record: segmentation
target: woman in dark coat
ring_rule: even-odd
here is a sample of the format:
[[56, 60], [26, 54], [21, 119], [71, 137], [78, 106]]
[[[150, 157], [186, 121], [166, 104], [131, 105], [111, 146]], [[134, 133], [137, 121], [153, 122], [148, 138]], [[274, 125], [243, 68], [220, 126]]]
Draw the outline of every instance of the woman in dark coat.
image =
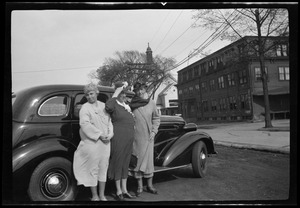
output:
[[130, 195], [127, 190], [127, 183], [129, 164], [131, 156], [133, 144], [134, 136], [134, 125], [135, 123], [133, 115], [130, 108], [126, 103], [126, 90], [127, 82], [116, 82], [115, 85], [115, 91], [111, 99], [106, 102], [105, 110], [111, 115], [114, 131], [114, 136], [111, 141], [111, 155], [108, 170], [108, 177], [115, 181], [116, 188], [117, 192], [116, 194], [117, 200], [122, 201], [126, 198], [130, 198], [134, 197]]

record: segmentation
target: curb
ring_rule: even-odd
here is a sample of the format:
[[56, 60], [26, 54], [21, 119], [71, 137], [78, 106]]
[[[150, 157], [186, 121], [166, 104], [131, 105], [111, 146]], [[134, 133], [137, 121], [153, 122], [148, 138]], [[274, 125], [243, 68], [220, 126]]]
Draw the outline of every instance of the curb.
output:
[[219, 145], [236, 148], [244, 149], [248, 149], [262, 151], [270, 152], [274, 153], [289, 154], [290, 154], [290, 148], [279, 148], [267, 146], [261, 145], [255, 145], [239, 143], [226, 142], [220, 141], [214, 141], [215, 146], [216, 145]]

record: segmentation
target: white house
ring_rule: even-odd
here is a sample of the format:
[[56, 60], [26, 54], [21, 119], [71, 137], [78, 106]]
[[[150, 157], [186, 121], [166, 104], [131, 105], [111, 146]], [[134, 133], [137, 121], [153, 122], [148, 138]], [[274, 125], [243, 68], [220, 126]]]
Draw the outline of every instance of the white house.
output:
[[156, 102], [157, 107], [160, 111], [162, 115], [173, 115], [178, 114], [178, 100], [177, 87], [175, 86], [177, 83], [176, 79], [172, 76], [170, 76], [166, 81], [161, 84], [155, 93], [154, 98], [154, 99]]

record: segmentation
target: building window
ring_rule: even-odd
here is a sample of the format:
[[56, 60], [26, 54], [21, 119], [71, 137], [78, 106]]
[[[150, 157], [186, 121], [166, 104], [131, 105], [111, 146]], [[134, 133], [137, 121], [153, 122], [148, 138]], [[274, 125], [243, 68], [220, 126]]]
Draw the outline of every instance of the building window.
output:
[[218, 78], [218, 85], [219, 89], [221, 89], [225, 88], [224, 79], [224, 77], [222, 76]]
[[241, 95], [240, 96], [240, 101], [241, 109], [246, 110], [244, 109], [249, 109], [248, 95], [247, 94], [243, 94]]
[[179, 73], [178, 76], [178, 82], [181, 83], [183, 82], [183, 77], [182, 73]]
[[208, 107], [208, 102], [209, 101], [206, 100], [202, 101], [202, 103], [203, 111], [206, 112], [209, 110]]
[[206, 65], [206, 61], [204, 64], [203, 62], [200, 66], [200, 76], [202, 72], [203, 75], [204, 73], [208, 73], [208, 67]]
[[188, 79], [188, 75], [186, 70], [184, 73], [183, 71], [183, 82], [186, 82]]
[[189, 89], [189, 94], [192, 94], [193, 92], [193, 86], [190, 86]]
[[[262, 73], [260, 67], [256, 67], [254, 68], [255, 72], [255, 81], [260, 81], [262, 78]], [[268, 72], [267, 67], [265, 67], [266, 77], [267, 75], [267, 81], [268, 79]]]
[[198, 77], [199, 75], [199, 66], [198, 65], [193, 68], [194, 70], [194, 77]]
[[221, 111], [225, 111], [227, 106], [226, 105], [226, 99], [224, 98], [220, 98], [219, 103], [220, 112]]
[[287, 56], [288, 54], [287, 49], [287, 45], [285, 44], [281, 44], [283, 45], [278, 45], [276, 48], [276, 55], [279, 56]]
[[246, 70], [241, 70], [243, 71], [239, 71], [239, 82], [240, 84], [244, 84], [247, 83], [247, 77]]
[[188, 93], [188, 88], [185, 88], [184, 91], [184, 95], [187, 95]]
[[208, 62], [208, 71], [211, 72], [215, 69], [215, 59], [214, 58], [212, 59]]
[[210, 85], [210, 91], [215, 91], [215, 80], [211, 80], [209, 81]]
[[279, 67], [279, 80], [289, 80], [290, 78], [289, 71], [289, 67]]
[[181, 88], [178, 92], [179, 96], [180, 94], [181, 96], [182, 92]]
[[238, 51], [240, 56], [244, 55], [245, 51], [245, 45], [242, 44], [238, 46]]
[[189, 69], [188, 74], [188, 80], [193, 78], [193, 70], [191, 69]]
[[229, 98], [229, 102], [230, 110], [234, 110], [237, 109], [236, 101], [236, 97], [234, 96], [230, 96]]
[[198, 92], [200, 88], [198, 83], [197, 85], [196, 83], [195, 88]]
[[224, 57], [220, 56], [218, 57], [217, 58], [217, 65], [221, 64], [223, 62], [223, 58]]
[[235, 73], [232, 73], [227, 75], [228, 81], [229, 88], [231, 86], [235, 86]]
[[206, 82], [202, 82], [201, 84], [202, 92], [206, 92], [207, 90], [207, 83]]
[[178, 105], [178, 100], [169, 100], [169, 106], [172, 107], [177, 107]]
[[212, 100], [211, 103], [211, 110], [212, 112], [217, 111], [217, 101], [216, 100]]

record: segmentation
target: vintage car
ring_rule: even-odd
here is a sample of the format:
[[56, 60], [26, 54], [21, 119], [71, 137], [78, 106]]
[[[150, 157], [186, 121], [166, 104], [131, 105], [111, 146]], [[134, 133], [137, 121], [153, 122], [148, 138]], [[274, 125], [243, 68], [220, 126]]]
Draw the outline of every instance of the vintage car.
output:
[[[79, 130], [79, 111], [82, 104], [87, 102], [83, 92], [83, 85], [46, 85], [25, 89], [12, 94], [12, 137], [13, 135], [12, 148], [13, 190], [24, 190], [31, 201], [70, 201], [75, 199], [77, 192], [77, 184], [72, 171], [72, 167], [73, 155], [80, 141]], [[194, 123], [186, 123], [183, 118], [176, 116], [161, 116], [161, 124], [158, 132], [155, 138], [154, 157], [155, 165], [155, 171], [162, 171], [191, 165], [196, 178], [205, 176], [207, 169], [207, 157], [212, 154], [216, 154], [212, 138], [207, 134], [198, 130]], [[114, 91], [112, 87], [99, 86], [99, 92], [98, 100], [105, 102], [111, 97]], [[15, 193], [14, 198], [19, 196]]]

